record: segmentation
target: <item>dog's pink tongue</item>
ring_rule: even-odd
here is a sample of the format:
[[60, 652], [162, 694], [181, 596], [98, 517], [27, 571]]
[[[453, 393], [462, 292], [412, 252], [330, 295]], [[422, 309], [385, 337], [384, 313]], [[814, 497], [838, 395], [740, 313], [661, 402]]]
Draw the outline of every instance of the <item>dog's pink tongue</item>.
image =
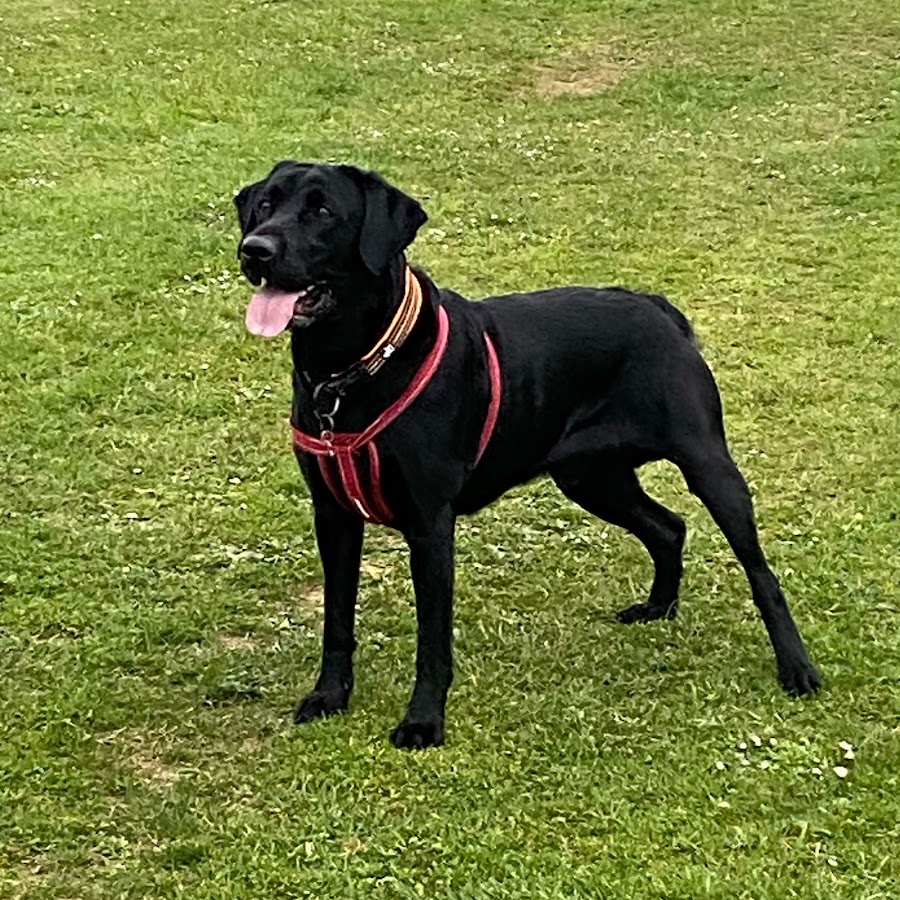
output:
[[266, 337], [275, 337], [287, 328], [293, 316], [295, 303], [300, 298], [300, 292], [287, 292], [267, 287], [254, 294], [247, 309], [245, 321], [247, 329], [253, 334]]

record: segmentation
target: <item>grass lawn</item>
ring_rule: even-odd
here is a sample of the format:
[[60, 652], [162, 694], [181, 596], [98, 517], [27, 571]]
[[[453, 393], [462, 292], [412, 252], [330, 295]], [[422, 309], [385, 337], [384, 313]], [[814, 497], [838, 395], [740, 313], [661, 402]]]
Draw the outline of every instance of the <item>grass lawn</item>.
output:
[[[400, 2], [381, 0], [15, 0], [0, 7], [0, 777], [0, 896], [7, 898], [607, 898], [629, 900], [900, 897], [900, 453], [900, 300], [900, 9], [882, 0], [607, 0]], [[648, 590], [650, 562], [634, 539], [576, 509], [543, 480], [521, 488], [458, 528], [457, 675], [448, 708], [448, 745], [416, 755], [394, 750], [387, 740], [412, 687], [415, 622], [404, 546], [390, 530], [369, 531], [362, 584], [356, 690], [349, 715], [295, 729], [289, 712], [316, 676], [321, 630], [321, 580], [306, 493], [288, 447], [289, 361], [286, 343], [254, 340], [242, 328], [249, 289], [237, 272], [232, 193], [283, 156], [340, 160], [376, 168], [424, 203], [431, 216], [410, 256], [437, 280], [472, 296], [563, 283], [623, 284], [665, 292], [692, 318], [722, 389], [733, 453], [754, 489], [763, 541], [827, 685], [813, 701], [791, 700], [778, 689], [772, 653], [743, 576], [723, 538], [670, 466], [647, 467], [645, 485], [689, 520], [686, 572], [678, 621], [627, 628], [610, 615]]]

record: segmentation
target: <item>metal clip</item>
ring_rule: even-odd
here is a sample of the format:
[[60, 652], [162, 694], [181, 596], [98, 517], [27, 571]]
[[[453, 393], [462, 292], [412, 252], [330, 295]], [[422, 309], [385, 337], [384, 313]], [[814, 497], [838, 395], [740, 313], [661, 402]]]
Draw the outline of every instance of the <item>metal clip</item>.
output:
[[317, 386], [313, 392], [313, 398], [314, 412], [323, 431], [334, 431], [335, 426], [334, 422], [334, 418], [340, 407], [342, 396], [339, 392], [335, 392], [334, 402], [330, 411], [326, 412], [320, 412], [315, 405], [317, 401], [321, 390], [325, 386], [325, 382]]
[[328, 446], [328, 457], [335, 457], [335, 451], [332, 442], [334, 438], [334, 434], [332, 430], [326, 429], [321, 432], [320, 439]]

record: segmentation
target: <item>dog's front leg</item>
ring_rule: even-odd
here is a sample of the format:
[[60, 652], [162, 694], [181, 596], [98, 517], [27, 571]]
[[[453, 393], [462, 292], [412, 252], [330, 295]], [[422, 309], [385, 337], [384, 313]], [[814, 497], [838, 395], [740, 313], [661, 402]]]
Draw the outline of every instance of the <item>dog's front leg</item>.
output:
[[324, 570], [324, 635], [321, 671], [314, 690], [301, 701], [295, 712], [295, 722], [299, 723], [345, 710], [353, 687], [353, 655], [355, 648], [354, 628], [363, 535], [363, 520], [340, 507], [330, 496], [324, 496], [315, 508], [315, 528], [318, 547]]
[[447, 507], [430, 520], [404, 532], [410, 551], [410, 563], [416, 601], [418, 633], [415, 685], [406, 715], [390, 735], [394, 745], [403, 748], [422, 748], [443, 743], [445, 734], [444, 713], [447, 695], [453, 676], [452, 651], [452, 612], [454, 569], [454, 544], [455, 514]]

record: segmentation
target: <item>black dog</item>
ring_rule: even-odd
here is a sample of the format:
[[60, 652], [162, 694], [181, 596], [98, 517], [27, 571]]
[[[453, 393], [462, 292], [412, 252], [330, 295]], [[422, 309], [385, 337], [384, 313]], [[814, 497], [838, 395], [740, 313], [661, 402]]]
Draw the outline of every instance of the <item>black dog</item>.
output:
[[354, 168], [283, 161], [264, 180], [243, 189], [235, 199], [243, 233], [238, 253], [247, 278], [266, 287], [254, 295], [246, 316], [251, 332], [272, 336], [290, 327], [294, 368], [292, 413], [297, 457], [313, 498], [316, 534], [325, 576], [324, 651], [318, 683], [296, 710], [297, 723], [346, 709], [353, 684], [354, 620], [364, 522], [385, 521], [400, 531], [409, 545], [418, 619], [417, 678], [406, 715], [390, 736], [397, 747], [423, 747], [443, 742], [445, 701], [452, 678], [452, 611], [455, 517], [481, 509], [515, 485], [548, 472], [564, 494], [593, 514], [630, 531], [644, 543], [656, 567], [649, 598], [618, 613], [623, 623], [673, 617], [676, 611], [685, 531], [684, 521], [644, 493], [634, 470], [650, 460], [673, 461], [721, 528], [744, 568], [774, 649], [781, 683], [791, 694], [806, 695], [821, 685], [779, 586], [760, 549], [749, 491], [727, 448], [718, 391], [684, 316], [664, 298], [615, 288], [567, 287], [469, 302], [454, 292], [437, 288], [421, 270], [408, 271], [403, 252], [427, 218], [420, 205], [377, 175]]

